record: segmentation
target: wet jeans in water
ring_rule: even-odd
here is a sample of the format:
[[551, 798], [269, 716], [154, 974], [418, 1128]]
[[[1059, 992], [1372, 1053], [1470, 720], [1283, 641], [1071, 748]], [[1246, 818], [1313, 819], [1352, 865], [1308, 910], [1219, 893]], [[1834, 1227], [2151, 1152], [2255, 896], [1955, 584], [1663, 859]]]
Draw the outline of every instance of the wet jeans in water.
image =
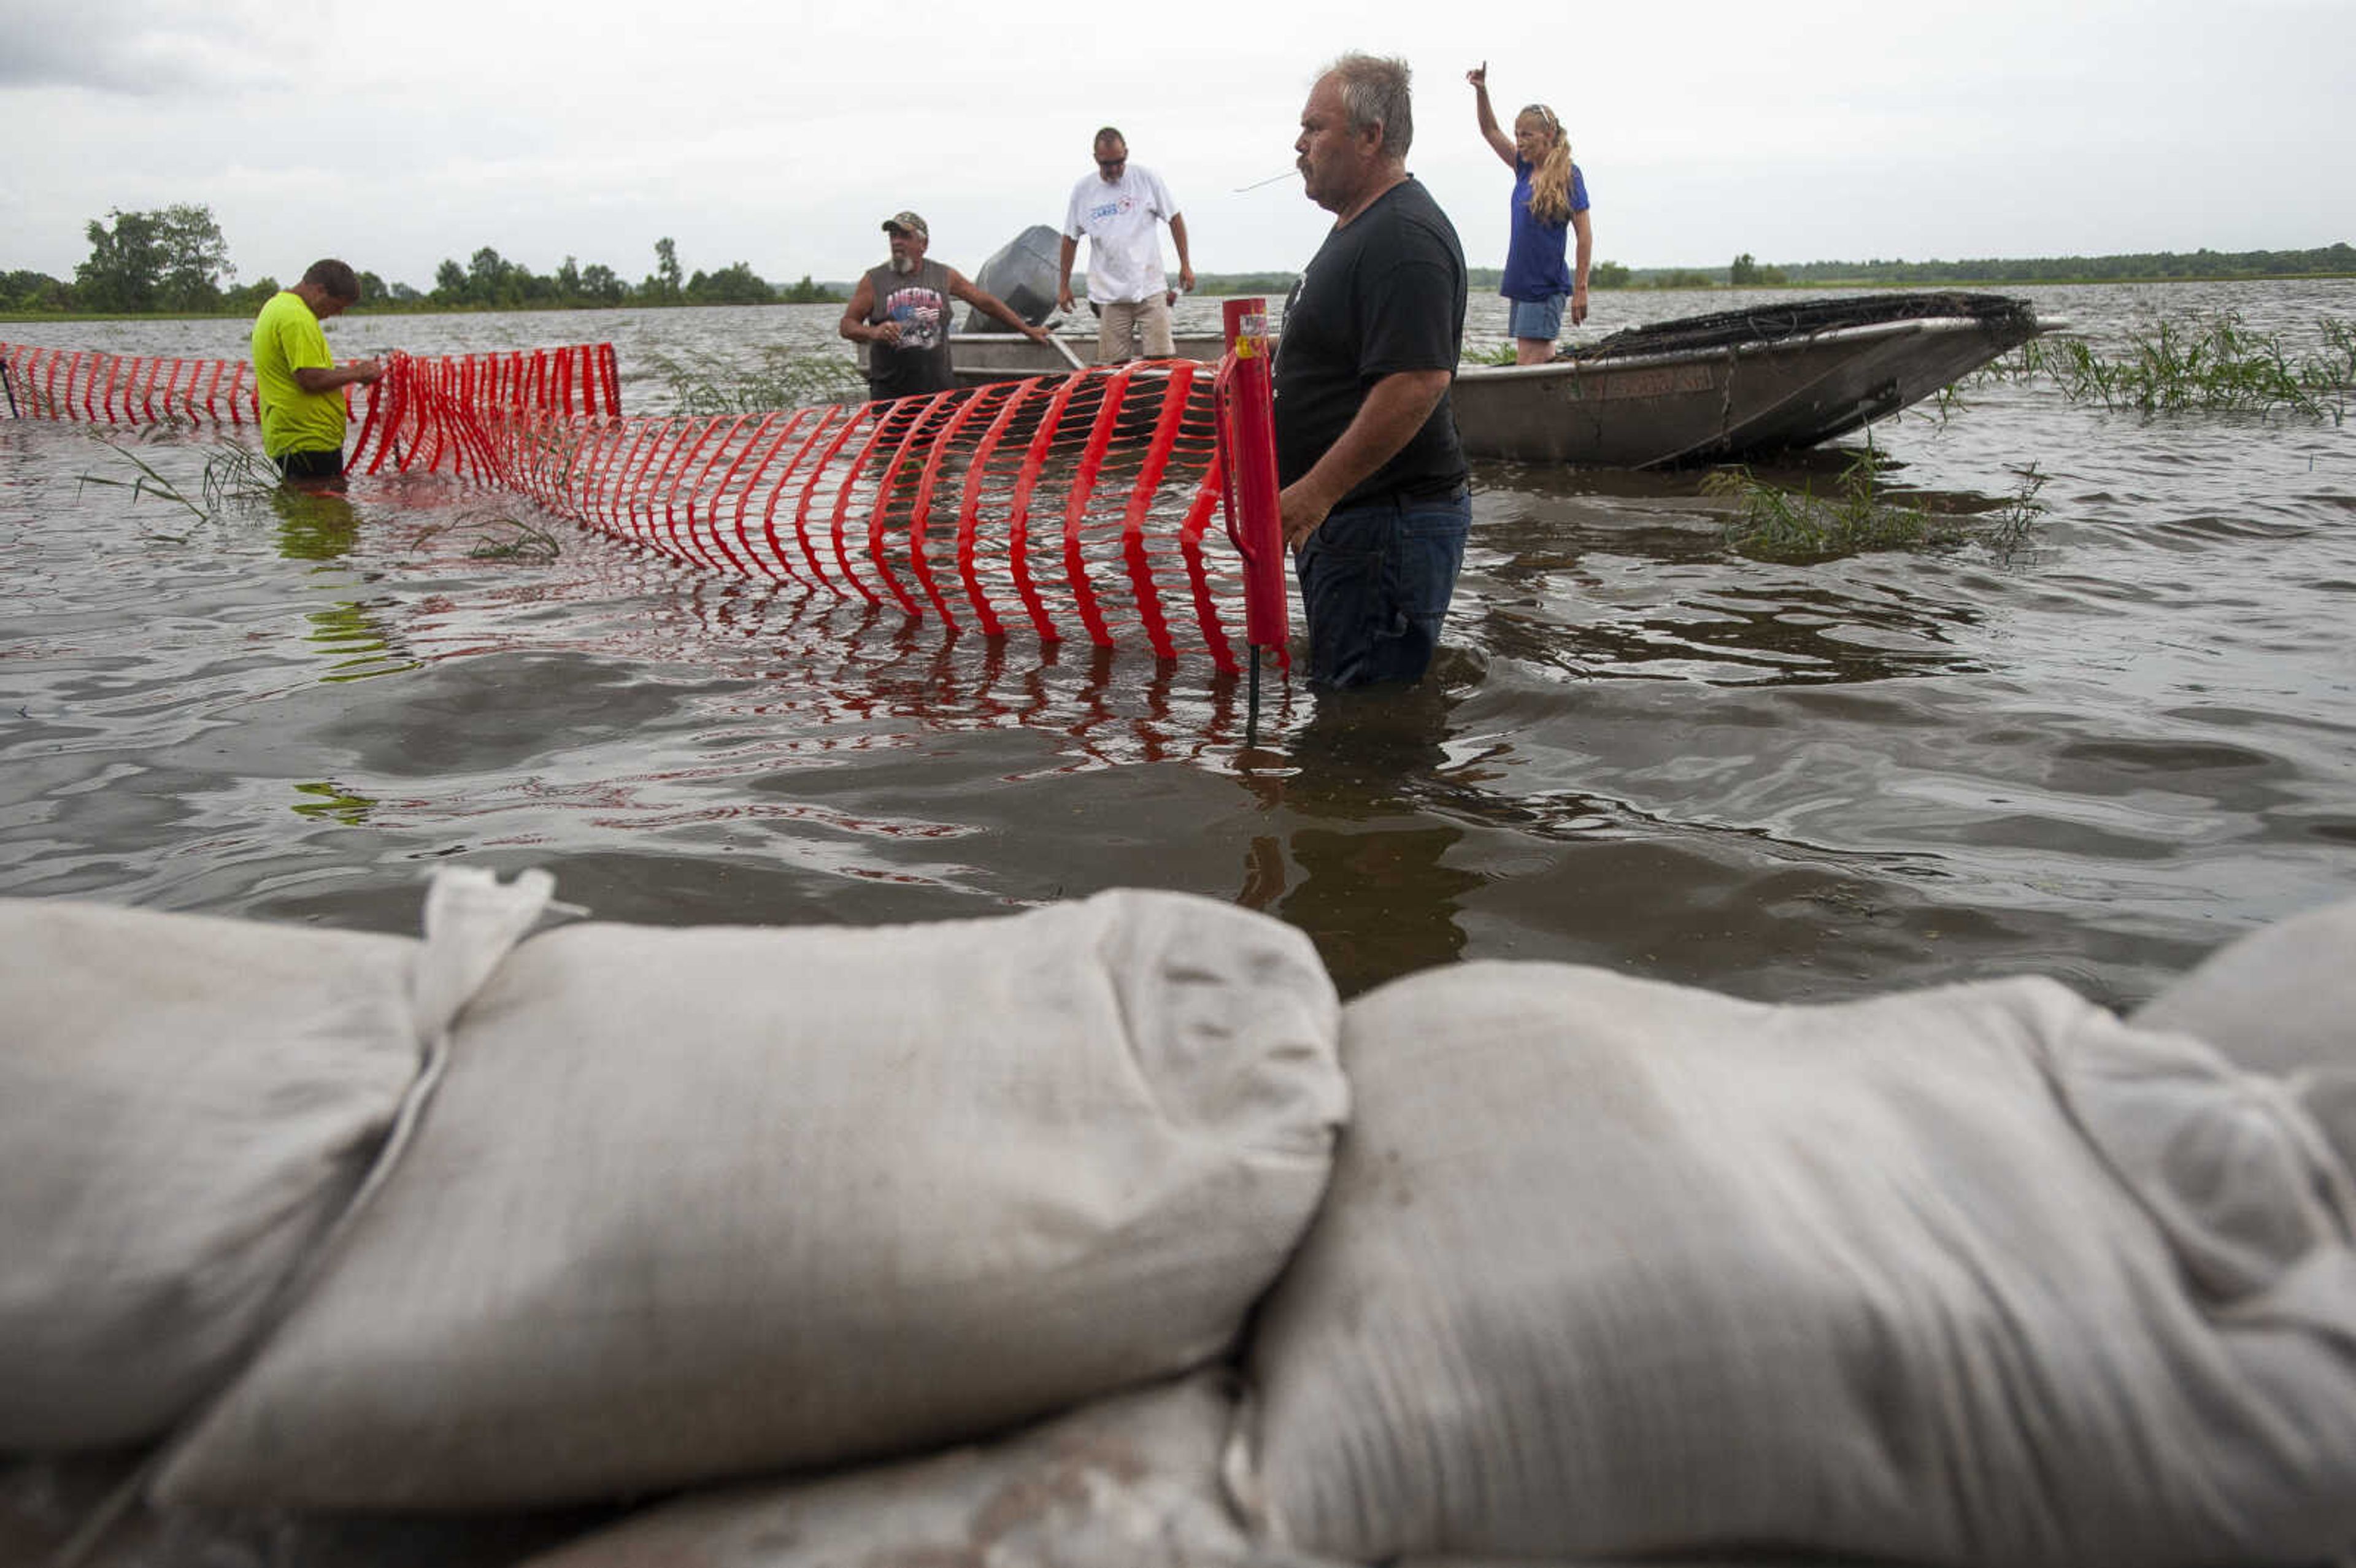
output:
[[1425, 498], [1397, 496], [1345, 507], [1329, 515], [1301, 549], [1294, 560], [1308, 624], [1310, 681], [1342, 688], [1386, 681], [1413, 681], [1422, 677], [1436, 649], [1469, 533], [1469, 490], [1461, 485], [1450, 494]]

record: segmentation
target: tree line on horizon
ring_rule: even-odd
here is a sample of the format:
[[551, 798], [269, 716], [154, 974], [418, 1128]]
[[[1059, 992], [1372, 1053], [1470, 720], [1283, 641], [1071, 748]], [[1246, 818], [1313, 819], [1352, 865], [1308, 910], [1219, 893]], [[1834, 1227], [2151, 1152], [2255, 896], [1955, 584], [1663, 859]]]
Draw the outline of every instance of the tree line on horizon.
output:
[[[271, 275], [239, 287], [224, 236], [209, 207], [186, 203], [143, 213], [115, 209], [86, 225], [91, 253], [69, 281], [27, 269], [0, 271], [0, 311], [14, 314], [172, 315], [247, 314], [256, 311], [284, 286]], [[600, 262], [583, 267], [570, 255], [553, 273], [541, 274], [485, 245], [464, 264], [447, 258], [440, 265], [429, 292], [359, 269], [362, 310], [540, 309], [827, 302], [848, 296], [806, 275], [798, 283], [774, 285], [742, 261], [710, 273], [680, 268], [674, 239], [655, 241], [656, 269], [634, 284]]]
[[[241, 288], [221, 231], [209, 207], [181, 203], [149, 212], [112, 211], [86, 226], [91, 254], [68, 281], [30, 270], [0, 271], [0, 314], [169, 315], [252, 314], [282, 286], [268, 275]], [[1746, 251], [1723, 269], [1635, 268], [1605, 260], [1590, 268], [1590, 286], [1597, 289], [2157, 281], [2356, 275], [2356, 247], [2344, 243], [2291, 251], [2127, 253], [2109, 256], [1935, 261], [1816, 261], [1762, 265]], [[808, 272], [795, 284], [774, 285], [742, 261], [712, 272], [682, 271], [672, 238], [655, 240], [656, 268], [634, 284], [601, 262], [582, 266], [570, 254], [553, 272], [542, 275], [484, 245], [465, 263], [445, 258], [427, 292], [361, 271], [362, 308], [396, 311], [584, 309], [643, 306], [830, 303], [848, 298], [850, 284], [814, 282]], [[1298, 275], [1288, 271], [1201, 275], [1201, 291], [1215, 294], [1285, 294]], [[1497, 269], [1472, 269], [1469, 281], [1474, 289], [1495, 289], [1502, 275]]]

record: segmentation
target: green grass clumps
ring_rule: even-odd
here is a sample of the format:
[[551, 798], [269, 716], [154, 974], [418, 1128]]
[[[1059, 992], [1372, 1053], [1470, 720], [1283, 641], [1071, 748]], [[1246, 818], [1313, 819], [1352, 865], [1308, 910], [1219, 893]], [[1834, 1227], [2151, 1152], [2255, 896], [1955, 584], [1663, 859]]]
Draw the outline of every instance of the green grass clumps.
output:
[[2015, 471], [2021, 482], [2014, 495], [1992, 510], [1974, 513], [1943, 512], [1901, 502], [1884, 493], [1879, 484], [1879, 456], [1869, 449], [1845, 468], [1829, 495], [1818, 495], [1811, 485], [1795, 492], [1758, 480], [1746, 467], [1717, 471], [1702, 480], [1702, 494], [1735, 503], [1735, 516], [1724, 525], [1723, 540], [1738, 554], [1758, 560], [1814, 560], [1875, 551], [1946, 547], [1977, 540], [2003, 553], [2019, 548], [2046, 507], [2035, 498], [2047, 479], [2033, 466]]
[[2050, 379], [2073, 401], [2099, 401], [2107, 409], [2147, 413], [2216, 411], [2269, 413], [2279, 410], [2312, 419], [2345, 421], [2349, 392], [2356, 389], [2356, 322], [2326, 317], [2318, 322], [2322, 349], [2293, 357], [2278, 336], [2247, 329], [2238, 314], [2230, 312], [2211, 320], [2182, 322], [2163, 318], [2151, 330], [2132, 330], [2125, 352], [2104, 356], [2081, 338], [2033, 339], [1985, 373], [2018, 379]]
[[508, 514], [477, 510], [460, 513], [453, 522], [430, 524], [415, 532], [409, 542], [409, 554], [422, 554], [428, 545], [445, 535], [472, 541], [465, 552], [466, 559], [480, 560], [556, 560], [562, 553], [562, 542], [554, 531]]
[[263, 498], [277, 489], [282, 477], [266, 455], [229, 438], [216, 441], [205, 464], [200, 483], [201, 503], [187, 496], [181, 488], [140, 454], [109, 439], [94, 438], [134, 472], [127, 477], [86, 473], [79, 477], [78, 488], [94, 485], [129, 489], [134, 502], [142, 496], [152, 496], [184, 508], [200, 521], [220, 515], [233, 504]]
[[764, 348], [761, 365], [750, 369], [725, 364], [713, 355], [698, 355], [683, 361], [657, 354], [651, 361], [669, 387], [678, 414], [689, 417], [783, 411], [811, 405], [864, 401], [869, 394], [865, 380], [853, 359], [839, 354], [798, 352], [777, 347]]

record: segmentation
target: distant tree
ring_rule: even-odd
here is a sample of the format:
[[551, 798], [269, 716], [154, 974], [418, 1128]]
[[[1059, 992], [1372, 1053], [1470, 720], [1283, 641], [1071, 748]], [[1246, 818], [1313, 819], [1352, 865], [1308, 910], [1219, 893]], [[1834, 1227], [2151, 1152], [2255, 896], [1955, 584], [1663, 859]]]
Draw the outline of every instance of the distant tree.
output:
[[16, 269], [0, 274], [0, 308], [16, 312], [62, 311], [72, 307], [73, 294], [71, 287], [62, 280], [35, 271]]
[[251, 284], [224, 293], [222, 308], [247, 315], [256, 314], [281, 289], [274, 277], [266, 274]]
[[607, 266], [598, 262], [584, 269], [581, 275], [581, 288], [588, 298], [607, 305], [619, 304], [627, 297], [628, 286]]
[[110, 313], [146, 312], [156, 307], [166, 255], [157, 214], [112, 210], [112, 225], [95, 219], [87, 224], [86, 236], [92, 249], [90, 259], [78, 266], [76, 273], [77, 299], [83, 309]]
[[1753, 255], [1744, 251], [1734, 258], [1730, 270], [1730, 283], [1737, 287], [1757, 283], [1759, 270]]
[[362, 304], [381, 303], [388, 299], [387, 286], [381, 277], [370, 271], [359, 272], [358, 277], [361, 290], [361, 300]]
[[431, 297], [436, 304], [455, 304], [466, 303], [468, 274], [454, 259], [445, 259], [440, 264], [435, 274], [435, 283]]
[[1626, 265], [1613, 261], [1604, 261], [1594, 264], [1590, 269], [1590, 286], [1597, 290], [1626, 288], [1631, 282], [1632, 272]]
[[159, 281], [159, 302], [165, 309], [187, 312], [209, 311], [220, 307], [223, 281], [233, 281], [236, 270], [228, 258], [227, 241], [209, 207], [179, 203], [154, 214], [164, 267]]
[[574, 256], [567, 254], [553, 278], [559, 293], [567, 300], [578, 298], [583, 293], [581, 273]]
[[494, 306], [510, 303], [511, 281], [515, 269], [491, 246], [477, 249], [470, 260], [466, 281], [466, 299], [468, 304]]
[[682, 272], [677, 258], [675, 240], [665, 236], [655, 242], [658, 263], [657, 272], [649, 278], [646, 292], [661, 300], [676, 302], [682, 294]]
[[833, 303], [843, 296], [837, 291], [815, 283], [810, 274], [806, 272], [800, 281], [778, 290], [778, 297], [783, 303], [795, 304]]
[[776, 298], [775, 290], [742, 261], [708, 276], [699, 271], [685, 291], [691, 303], [715, 304], [747, 304], [770, 303]]

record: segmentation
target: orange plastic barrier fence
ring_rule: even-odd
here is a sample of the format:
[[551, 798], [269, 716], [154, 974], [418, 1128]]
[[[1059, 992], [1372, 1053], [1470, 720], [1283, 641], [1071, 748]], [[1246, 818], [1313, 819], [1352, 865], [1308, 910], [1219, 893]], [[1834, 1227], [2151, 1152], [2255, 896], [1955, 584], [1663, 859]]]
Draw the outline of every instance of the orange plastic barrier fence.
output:
[[[1244, 614], [1243, 563], [1214, 521], [1223, 500], [1212, 367], [1190, 360], [1146, 361], [877, 403], [694, 418], [623, 417], [612, 347], [598, 345], [506, 355], [388, 358], [385, 376], [350, 400], [358, 427], [348, 473], [444, 472], [527, 496], [552, 512], [705, 570], [784, 581], [994, 635], [1026, 628], [1046, 644], [1077, 637], [1106, 647], [1138, 635], [1162, 660], [1206, 655], [1221, 670], [1237, 670]], [[254, 420], [250, 370], [235, 361], [160, 361], [0, 345], [19, 417], [105, 421]]]
[[[48, 348], [0, 342], [0, 403], [12, 417], [119, 424], [193, 423], [258, 424], [258, 408], [251, 365], [242, 360], [112, 355], [94, 350]], [[585, 416], [620, 412], [619, 372], [611, 345], [601, 344], [412, 361], [442, 368], [463, 381], [483, 402]], [[347, 406], [364, 419], [373, 409], [375, 388], [347, 389]]]

